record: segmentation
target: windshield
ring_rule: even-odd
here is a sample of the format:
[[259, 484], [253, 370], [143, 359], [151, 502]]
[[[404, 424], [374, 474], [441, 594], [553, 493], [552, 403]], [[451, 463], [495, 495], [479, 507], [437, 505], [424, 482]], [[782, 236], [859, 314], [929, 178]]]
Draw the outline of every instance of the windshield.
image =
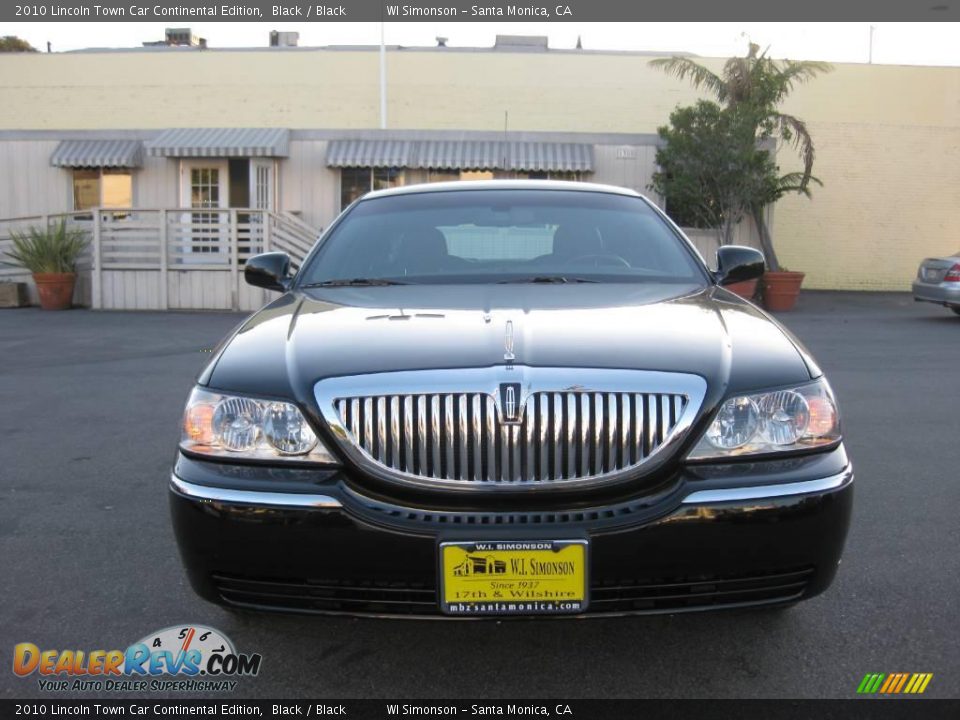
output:
[[566, 283], [581, 282], [707, 283], [707, 277], [701, 263], [662, 219], [641, 198], [589, 191], [508, 189], [425, 192], [374, 198], [357, 203], [338, 223], [299, 278], [298, 286], [522, 282]]

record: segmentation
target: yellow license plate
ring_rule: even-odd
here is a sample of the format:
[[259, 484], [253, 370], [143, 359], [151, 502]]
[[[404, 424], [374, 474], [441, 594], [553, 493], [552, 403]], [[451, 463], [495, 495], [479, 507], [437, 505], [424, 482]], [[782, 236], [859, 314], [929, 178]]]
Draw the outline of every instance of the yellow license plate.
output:
[[440, 545], [441, 610], [452, 615], [511, 615], [581, 613], [587, 608], [587, 542], [583, 540], [560, 541], [523, 541], [445, 542]]

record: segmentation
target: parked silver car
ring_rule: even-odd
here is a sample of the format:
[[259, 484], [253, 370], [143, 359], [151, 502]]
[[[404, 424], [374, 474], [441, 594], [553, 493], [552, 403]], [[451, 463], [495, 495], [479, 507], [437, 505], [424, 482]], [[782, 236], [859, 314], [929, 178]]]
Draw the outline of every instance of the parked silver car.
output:
[[947, 307], [960, 316], [960, 250], [949, 257], [937, 258], [927, 258], [922, 261], [912, 287], [915, 301], [931, 302]]

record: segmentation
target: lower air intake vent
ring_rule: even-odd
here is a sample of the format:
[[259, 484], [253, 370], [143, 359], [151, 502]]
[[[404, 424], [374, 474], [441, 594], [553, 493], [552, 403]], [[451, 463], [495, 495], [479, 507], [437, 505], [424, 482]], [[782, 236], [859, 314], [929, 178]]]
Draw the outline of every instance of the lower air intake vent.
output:
[[[213, 579], [223, 600], [232, 606], [305, 612], [389, 615], [432, 616], [439, 615], [436, 590], [432, 580], [395, 580], [387, 582], [367, 580], [265, 579], [223, 575], [214, 575]], [[707, 576], [692, 578], [668, 578], [649, 581], [595, 578], [591, 585], [588, 615], [628, 613], [653, 613], [782, 603], [800, 599], [815, 569], [807, 567], [767, 574], [735, 577]]]

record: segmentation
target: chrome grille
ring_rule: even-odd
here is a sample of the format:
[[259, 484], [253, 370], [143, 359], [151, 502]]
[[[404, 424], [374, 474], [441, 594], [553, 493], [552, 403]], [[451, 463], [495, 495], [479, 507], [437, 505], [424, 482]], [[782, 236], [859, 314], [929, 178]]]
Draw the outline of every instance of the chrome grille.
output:
[[348, 440], [379, 464], [394, 471], [423, 478], [481, 483], [553, 482], [603, 476], [642, 464], [671, 436], [690, 399], [685, 395], [672, 393], [572, 392], [536, 392], [527, 397], [521, 419], [515, 425], [502, 422], [495, 398], [487, 393], [402, 394], [338, 398], [333, 402], [341, 424], [348, 434]]
[[687, 432], [703, 403], [707, 388], [705, 379], [693, 374], [640, 370], [533, 367], [511, 363], [503, 366], [386, 372], [322, 379], [314, 386], [317, 403], [341, 450], [356, 466], [381, 479], [428, 488], [523, 490], [533, 486], [572, 487], [591, 486], [633, 477], [640, 466], [648, 473], [671, 456], [670, 448]]

